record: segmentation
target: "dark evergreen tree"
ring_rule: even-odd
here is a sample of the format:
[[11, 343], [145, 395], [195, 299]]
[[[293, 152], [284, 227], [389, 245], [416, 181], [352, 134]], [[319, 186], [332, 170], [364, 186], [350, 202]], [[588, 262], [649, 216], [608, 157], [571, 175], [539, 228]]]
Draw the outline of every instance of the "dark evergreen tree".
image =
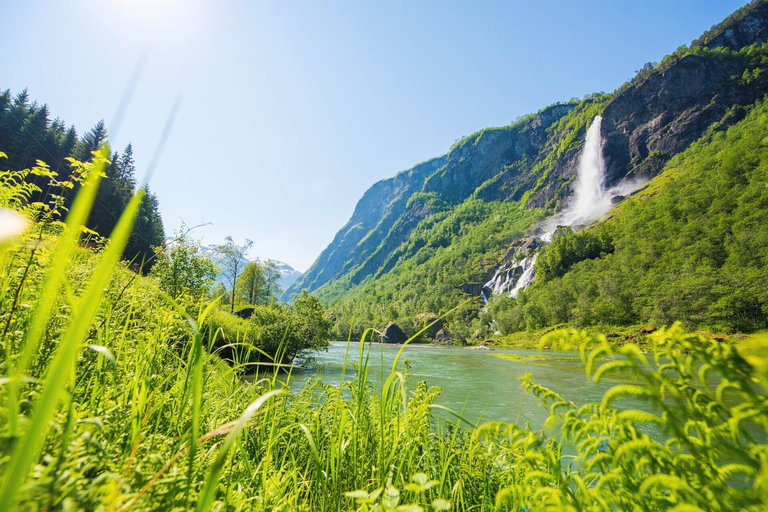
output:
[[107, 131], [102, 119], [95, 126], [80, 139], [73, 152], [73, 158], [80, 161], [90, 161], [92, 158], [92, 152], [96, 151], [99, 147], [107, 138]]
[[141, 203], [132, 234], [128, 242], [125, 253], [125, 258], [133, 262], [134, 266], [141, 269], [146, 274], [151, 268], [153, 263], [154, 247], [162, 246], [164, 242], [164, 232], [162, 220], [159, 211], [159, 205], [156, 195], [154, 195], [145, 184], [144, 189], [145, 193]]

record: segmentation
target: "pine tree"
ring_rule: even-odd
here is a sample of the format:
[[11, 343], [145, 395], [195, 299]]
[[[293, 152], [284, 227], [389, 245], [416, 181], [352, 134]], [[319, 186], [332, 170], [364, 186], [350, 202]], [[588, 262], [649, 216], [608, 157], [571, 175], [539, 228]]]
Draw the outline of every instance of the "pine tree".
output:
[[96, 151], [99, 147], [107, 138], [107, 131], [103, 120], [100, 120], [92, 129], [83, 136], [76, 146], [73, 152], [73, 158], [80, 161], [90, 161], [92, 158], [92, 152]]
[[125, 252], [126, 259], [134, 262], [134, 266], [140, 267], [143, 273], [147, 273], [153, 265], [154, 247], [162, 246], [165, 238], [162, 220], [159, 210], [159, 203], [156, 196], [145, 185], [144, 189], [145, 193], [139, 208], [133, 231], [128, 242]]

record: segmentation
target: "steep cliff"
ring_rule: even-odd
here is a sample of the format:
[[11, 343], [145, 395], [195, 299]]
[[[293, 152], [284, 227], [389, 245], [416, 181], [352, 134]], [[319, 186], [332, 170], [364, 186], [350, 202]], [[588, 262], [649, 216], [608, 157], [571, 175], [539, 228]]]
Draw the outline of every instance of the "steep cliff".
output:
[[425, 178], [445, 163], [445, 156], [426, 161], [398, 174], [394, 177], [374, 184], [363, 196], [358, 203], [351, 218], [308, 270], [286, 291], [284, 296], [286, 300], [293, 294], [305, 289], [312, 291], [332, 280], [337, 278], [345, 271], [366, 259], [377, 247], [403, 212], [408, 201], [413, 194], [419, 191]]

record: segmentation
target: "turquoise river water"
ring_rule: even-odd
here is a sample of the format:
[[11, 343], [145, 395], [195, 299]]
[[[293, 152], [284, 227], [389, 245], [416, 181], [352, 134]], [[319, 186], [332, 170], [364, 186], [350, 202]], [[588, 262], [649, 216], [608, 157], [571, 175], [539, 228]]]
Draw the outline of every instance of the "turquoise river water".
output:
[[[513, 361], [494, 357], [494, 354], [514, 354], [522, 356], [540, 356], [537, 351], [504, 349], [484, 351], [447, 346], [419, 345], [407, 345], [398, 364], [398, 371], [405, 372], [404, 359], [412, 366], [408, 372], [408, 387], [413, 390], [420, 380], [431, 386], [439, 386], [443, 392], [436, 402], [460, 413], [470, 422], [485, 421], [515, 422], [522, 426], [527, 422], [534, 428], [541, 427], [549, 412], [539, 404], [534, 396], [526, 394], [519, 380], [526, 372], [532, 373], [535, 382], [547, 387], [579, 405], [600, 401], [605, 391], [621, 381], [615, 379], [595, 384], [585, 375], [581, 361], [575, 354], [545, 354], [533, 361]], [[333, 342], [328, 350], [317, 353], [314, 363], [305, 369], [294, 369], [288, 387], [295, 391], [301, 389], [315, 373], [327, 384], [339, 385], [347, 342]], [[389, 376], [394, 359], [402, 346], [374, 343], [366, 346], [370, 349], [369, 378], [377, 385], [381, 380], [382, 370], [385, 379]], [[359, 343], [350, 343], [349, 360], [357, 362], [359, 356]], [[347, 364], [345, 380], [356, 378], [353, 365]]]

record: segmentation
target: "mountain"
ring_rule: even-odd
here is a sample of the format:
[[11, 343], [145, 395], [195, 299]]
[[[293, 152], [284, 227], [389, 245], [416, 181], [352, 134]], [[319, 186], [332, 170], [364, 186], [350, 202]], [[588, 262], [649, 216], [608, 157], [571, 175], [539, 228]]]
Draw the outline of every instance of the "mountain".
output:
[[275, 264], [280, 275], [279, 283], [281, 290], [288, 290], [294, 282], [303, 274], [288, 264], [280, 261], [267, 258], [256, 257], [252, 260], [263, 264], [270, 262]]
[[[270, 261], [276, 264], [277, 269], [281, 276], [278, 282], [282, 290], [287, 290], [302, 273], [298, 271], [286, 263], [268, 258], [256, 257], [252, 259], [245, 259], [245, 264], [252, 262], [258, 262], [262, 264]], [[221, 259], [212, 246], [200, 246], [200, 252], [211, 259], [219, 268]], [[215, 284], [221, 282], [226, 284], [223, 275], [219, 274], [216, 279]]]
[[[658, 63], [647, 63], [638, 74], [611, 94], [595, 93], [579, 101], [553, 104], [508, 126], [485, 129], [459, 141], [444, 154], [373, 185], [359, 201], [351, 218], [309, 269], [287, 291], [287, 295], [303, 288], [316, 292], [335, 312], [341, 331], [348, 326], [377, 325], [391, 319], [406, 323], [419, 313], [447, 311], [466, 299], [468, 291], [477, 296], [499, 269], [510, 268], [510, 278], [519, 279], [511, 267], [549, 241], [542, 241], [547, 218], [554, 223], [569, 207], [579, 180], [578, 174], [588, 129], [600, 115], [599, 152], [603, 163], [601, 188], [625, 191], [611, 199], [619, 203], [631, 190], [661, 174], [678, 156], [703, 136], [725, 131], [743, 121], [768, 90], [768, 2], [760, 0], [742, 8], [687, 46], [682, 46]], [[482, 303], [454, 320], [454, 325], [468, 329], [478, 327]]]

